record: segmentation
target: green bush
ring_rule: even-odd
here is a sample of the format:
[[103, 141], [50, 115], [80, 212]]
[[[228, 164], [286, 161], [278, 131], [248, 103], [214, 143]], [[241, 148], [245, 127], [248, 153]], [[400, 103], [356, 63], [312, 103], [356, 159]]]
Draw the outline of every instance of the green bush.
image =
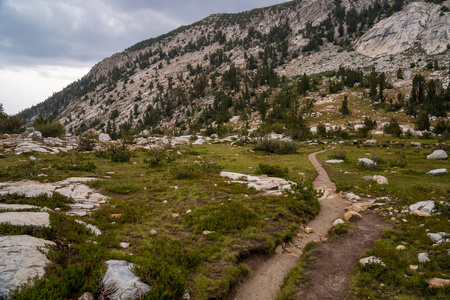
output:
[[65, 128], [62, 124], [55, 122], [50, 122], [48, 123], [43, 123], [35, 124], [34, 127], [37, 131], [41, 132], [43, 137], [59, 137], [64, 136], [66, 132]]
[[255, 172], [255, 174], [264, 174], [272, 176], [279, 177], [283, 178], [287, 176], [289, 172], [288, 168], [277, 165], [271, 165], [262, 163], [261, 162]]
[[33, 197], [28, 198], [23, 195], [17, 193], [4, 195], [0, 196], [0, 199], [5, 201], [8, 204], [26, 204], [33, 205], [41, 207], [46, 207], [52, 209], [57, 208], [61, 208], [61, 210], [65, 211], [71, 208], [67, 205], [75, 203], [73, 199], [62, 195], [56, 192], [52, 192], [54, 193], [50, 196], [46, 195], [48, 194], [43, 194]]
[[117, 146], [111, 145], [108, 150], [104, 151], [105, 150], [96, 151], [95, 154], [98, 157], [111, 159], [111, 161], [116, 162], [129, 162], [131, 158], [131, 152], [126, 148], [125, 144], [122, 144], [122, 146]]
[[223, 233], [233, 232], [237, 230], [241, 230], [250, 226], [255, 225], [258, 219], [257, 215], [241, 204], [237, 202], [230, 201], [217, 206], [205, 206], [197, 209], [190, 214], [186, 215], [185, 219], [186, 223], [189, 227], [193, 227], [196, 232], [200, 232], [204, 230], [208, 230]]
[[262, 151], [270, 153], [283, 154], [287, 154], [296, 153], [296, 151], [300, 149], [300, 145], [298, 142], [270, 139], [263, 139], [263, 140], [257, 143], [254, 148], [255, 151]]
[[98, 140], [98, 135], [93, 131], [89, 130], [81, 135], [79, 138], [79, 147], [78, 145], [79, 150], [86, 151], [91, 151], [94, 149], [96, 141]]

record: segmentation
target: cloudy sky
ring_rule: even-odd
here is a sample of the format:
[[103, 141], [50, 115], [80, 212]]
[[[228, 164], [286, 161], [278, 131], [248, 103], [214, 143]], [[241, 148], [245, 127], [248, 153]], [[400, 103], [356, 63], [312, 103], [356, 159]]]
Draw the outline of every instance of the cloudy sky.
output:
[[186, 25], [202, 19], [210, 14], [223, 12], [232, 13], [271, 5], [288, 0], [113, 0], [0, 0], [0, 101], [8, 114], [14, 114], [44, 100], [70, 83], [84, 76], [95, 63], [140, 41], [163, 34], [182, 25]]

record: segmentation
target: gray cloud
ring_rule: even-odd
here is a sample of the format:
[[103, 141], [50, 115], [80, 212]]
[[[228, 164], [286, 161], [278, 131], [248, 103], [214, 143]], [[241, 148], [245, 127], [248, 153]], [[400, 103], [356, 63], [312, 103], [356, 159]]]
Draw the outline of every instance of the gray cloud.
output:
[[[8, 113], [14, 113], [34, 103], [45, 100], [45, 94], [49, 96], [80, 76], [81, 72], [104, 58], [121, 51], [143, 40], [163, 34], [182, 25], [193, 23], [213, 13], [232, 13], [271, 5], [286, 1], [282, 0], [153, 0], [36, 0], [0, 0], [0, 78], [9, 78], [8, 84], [0, 81], [0, 102], [3, 103]], [[55, 74], [62, 74], [60, 80], [54, 78], [48, 82], [47, 72], [52, 66], [66, 70]], [[15, 94], [18, 86], [27, 88]], [[47, 71], [39, 73], [39, 67]], [[70, 78], [71, 72], [75, 78]], [[26, 83], [27, 78], [32, 82]], [[48, 91], [43, 89], [44, 85]], [[16, 85], [14, 80], [18, 80]]]

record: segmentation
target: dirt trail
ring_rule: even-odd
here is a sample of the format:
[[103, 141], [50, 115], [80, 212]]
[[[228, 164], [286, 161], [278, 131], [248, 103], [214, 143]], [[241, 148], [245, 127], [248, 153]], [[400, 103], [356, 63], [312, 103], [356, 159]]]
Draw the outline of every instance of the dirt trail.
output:
[[324, 194], [319, 200], [321, 207], [320, 212], [316, 218], [309, 223], [308, 226], [314, 228], [315, 232], [311, 234], [303, 234], [303, 239], [294, 238], [292, 247], [284, 249], [277, 247], [274, 255], [259, 263], [256, 268], [252, 270], [252, 275], [230, 295], [229, 299], [242, 300], [267, 300], [274, 299], [278, 293], [283, 282], [285, 276], [296, 263], [298, 258], [302, 255], [302, 250], [308, 242], [318, 240], [326, 235], [334, 220], [343, 217], [345, 207], [349, 206], [350, 202], [342, 198], [337, 194], [335, 185], [330, 179], [327, 173], [318, 160], [316, 155], [328, 150], [323, 150], [309, 155], [308, 158], [318, 172], [318, 175], [313, 183], [314, 188], [323, 190]]

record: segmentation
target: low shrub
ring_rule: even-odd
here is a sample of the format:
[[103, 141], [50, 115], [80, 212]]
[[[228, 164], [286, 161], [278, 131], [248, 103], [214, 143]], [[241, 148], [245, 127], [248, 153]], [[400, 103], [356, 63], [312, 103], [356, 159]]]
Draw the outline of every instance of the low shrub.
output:
[[34, 127], [37, 131], [41, 132], [43, 137], [59, 137], [64, 136], [66, 132], [65, 127], [61, 124], [57, 122], [49, 122], [47, 123], [43, 123], [35, 124]]
[[78, 149], [82, 151], [91, 151], [94, 149], [96, 141], [98, 140], [98, 136], [94, 131], [90, 130], [81, 135], [79, 138], [79, 142]]
[[259, 163], [257, 170], [256, 168], [255, 174], [264, 174], [272, 176], [279, 177], [283, 178], [287, 176], [289, 172], [288, 168], [277, 165], [271, 165], [263, 163]]
[[60, 208], [61, 210], [66, 211], [71, 208], [67, 205], [75, 203], [73, 199], [62, 195], [56, 192], [52, 192], [54, 193], [50, 196], [46, 194], [42, 194], [35, 197], [28, 198], [23, 195], [17, 193], [4, 195], [0, 196], [0, 199], [5, 201], [8, 204], [24, 204], [33, 205], [41, 207], [46, 207], [52, 209], [56, 208]]
[[270, 153], [281, 154], [287, 154], [296, 153], [296, 151], [300, 149], [300, 145], [298, 142], [270, 139], [263, 139], [263, 140], [257, 143], [254, 148], [255, 151], [262, 151]]

